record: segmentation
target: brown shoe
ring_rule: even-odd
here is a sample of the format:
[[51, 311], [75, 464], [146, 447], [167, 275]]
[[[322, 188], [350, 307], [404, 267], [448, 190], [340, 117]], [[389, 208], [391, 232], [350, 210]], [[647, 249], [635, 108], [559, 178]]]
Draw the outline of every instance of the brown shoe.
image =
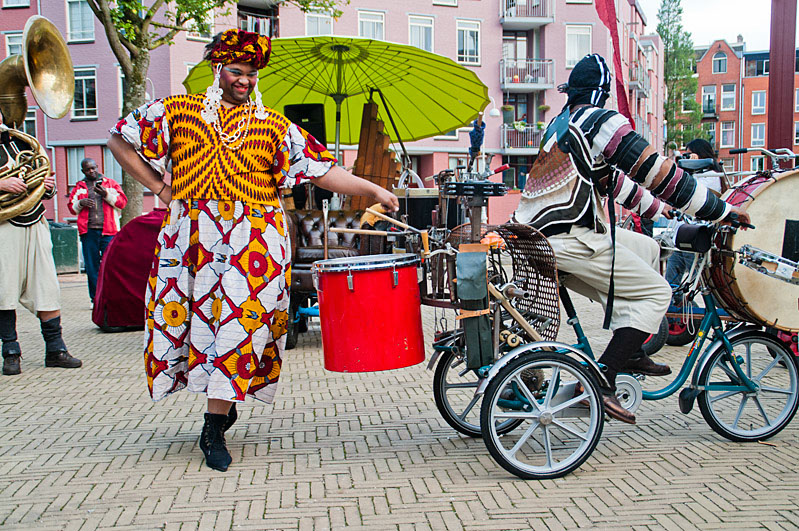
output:
[[602, 397], [605, 410], [605, 413], [612, 418], [630, 424], [636, 424], [636, 419], [634, 414], [624, 408], [620, 403], [615, 395], [607, 395], [603, 394]]
[[665, 364], [661, 364], [654, 362], [648, 355], [644, 355], [637, 358], [633, 358], [628, 361], [623, 368], [622, 372], [633, 373], [651, 376], [665, 376], [671, 374], [671, 370], [669, 366]]

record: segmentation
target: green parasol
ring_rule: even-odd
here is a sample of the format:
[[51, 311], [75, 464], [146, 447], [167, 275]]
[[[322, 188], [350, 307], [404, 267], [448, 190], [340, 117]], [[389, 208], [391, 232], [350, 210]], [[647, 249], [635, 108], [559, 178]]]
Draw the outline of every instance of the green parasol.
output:
[[[286, 104], [324, 103], [327, 138], [335, 138], [337, 157], [340, 144], [358, 144], [363, 104], [369, 101], [372, 88], [381, 92], [397, 131], [395, 132], [380, 98], [375, 94], [379, 107], [378, 118], [386, 124], [385, 131], [394, 140], [410, 141], [445, 133], [459, 127], [468, 125], [489, 102], [487, 89], [474, 72], [450, 59], [412, 46], [376, 40], [330, 36], [318, 37], [278, 38], [272, 40], [271, 62], [261, 71], [258, 86], [262, 93], [264, 104], [281, 112]], [[189, 94], [203, 91], [214, 81], [209, 62], [204, 61], [193, 68], [183, 83]]]

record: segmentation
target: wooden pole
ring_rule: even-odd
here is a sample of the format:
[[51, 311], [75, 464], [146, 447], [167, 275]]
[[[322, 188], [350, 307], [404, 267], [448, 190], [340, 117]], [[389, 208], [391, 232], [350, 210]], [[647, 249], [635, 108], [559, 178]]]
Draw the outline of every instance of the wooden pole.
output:
[[772, 0], [771, 19], [769, 64], [767, 145], [769, 149], [793, 147], [794, 117], [794, 81], [796, 58], [795, 40], [797, 7], [797, 0]]

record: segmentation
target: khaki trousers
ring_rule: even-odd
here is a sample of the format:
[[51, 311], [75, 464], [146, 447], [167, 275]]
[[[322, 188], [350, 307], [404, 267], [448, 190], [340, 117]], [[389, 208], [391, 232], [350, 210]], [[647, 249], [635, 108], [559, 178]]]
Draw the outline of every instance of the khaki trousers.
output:
[[[659, 273], [659, 246], [652, 238], [623, 229], [616, 229], [616, 253], [614, 273], [614, 299], [611, 326], [613, 330], [629, 327], [652, 334], [657, 332], [671, 300], [671, 287]], [[568, 233], [553, 236], [548, 239], [555, 253], [558, 270], [571, 274], [565, 281], [566, 287], [606, 306], [609, 287], [612, 258], [612, 245], [609, 229], [603, 235], [587, 228], [574, 226]]]
[[35, 314], [40, 311], [60, 310], [60, 291], [52, 251], [52, 244], [48, 222], [43, 217], [39, 222], [27, 227], [18, 227], [6, 222], [0, 222], [0, 310], [15, 310], [19, 304]]

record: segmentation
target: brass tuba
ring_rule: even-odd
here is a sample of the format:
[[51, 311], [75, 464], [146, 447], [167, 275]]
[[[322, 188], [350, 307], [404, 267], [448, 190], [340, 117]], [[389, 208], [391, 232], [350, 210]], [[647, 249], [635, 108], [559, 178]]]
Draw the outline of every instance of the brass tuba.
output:
[[37, 103], [45, 114], [52, 118], [61, 118], [70, 110], [74, 96], [74, 73], [71, 59], [66, 43], [57, 28], [45, 17], [33, 16], [27, 21], [23, 34], [23, 54], [11, 56], [0, 62], [0, 111], [5, 125], [0, 125], [0, 132], [7, 141], [0, 143], [0, 179], [19, 177], [25, 180], [28, 190], [20, 195], [0, 191], [0, 223], [34, 208], [45, 192], [44, 179], [50, 171], [50, 163], [43, 146], [34, 137], [11, 128], [22, 126], [27, 112], [25, 89], [29, 86]]

